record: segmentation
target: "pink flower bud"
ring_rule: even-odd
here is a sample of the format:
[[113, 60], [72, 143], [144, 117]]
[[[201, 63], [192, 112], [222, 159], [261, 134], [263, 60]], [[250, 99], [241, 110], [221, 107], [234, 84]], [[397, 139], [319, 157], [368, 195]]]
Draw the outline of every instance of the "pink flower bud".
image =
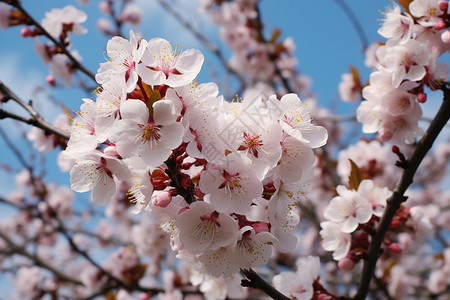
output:
[[53, 75], [48, 75], [47, 77], [46, 75], [45, 81], [46, 79], [47, 83], [51, 85], [52, 86], [56, 85], [55, 84], [55, 79]]
[[447, 27], [447, 23], [446, 25], [445, 21], [442, 20], [440, 21], [435, 25], [435, 29], [437, 30], [441, 30], [446, 28]]
[[102, 1], [99, 3], [99, 7], [100, 11], [101, 11], [106, 14], [112, 14], [112, 8], [108, 1]]
[[441, 34], [441, 38], [443, 42], [447, 44], [450, 43], [450, 31], [448, 30], [446, 31]]
[[393, 134], [393, 133], [390, 129], [386, 128], [382, 128], [380, 131], [379, 136], [380, 139], [385, 142], [390, 140], [392, 138]]
[[397, 219], [393, 219], [395, 220], [392, 220], [391, 224], [391, 228], [394, 229], [398, 229], [400, 226], [401, 225], [399, 220]]
[[417, 95], [417, 99], [419, 103], [425, 103], [427, 99], [427, 95], [424, 93], [422, 92]]
[[438, 6], [439, 4], [439, 9], [442, 11], [446, 12], [448, 8], [448, 2], [446, 1], [439, 1]]
[[116, 149], [116, 146], [114, 145], [110, 146], [109, 146], [104, 149], [104, 154], [107, 155], [117, 157], [119, 157], [119, 155]]
[[163, 191], [159, 193], [158, 194], [155, 198], [153, 203], [154, 203], [155, 206], [163, 207], [167, 207], [170, 203], [172, 199], [170, 192], [164, 191]]
[[254, 229], [256, 234], [262, 232], [268, 232], [270, 231], [268, 226], [267, 223], [258, 221], [251, 225], [253, 229]]
[[21, 36], [24, 37], [28, 37], [32, 36], [32, 32], [30, 28], [28, 27], [23, 27], [20, 31]]
[[389, 245], [389, 249], [393, 254], [397, 254], [397, 255], [402, 253], [402, 249], [399, 244], [395, 243], [393, 243]]
[[338, 265], [339, 269], [341, 269], [343, 271], [349, 271], [353, 269], [354, 265], [354, 262], [349, 258], [347, 257], [340, 260], [339, 259]]

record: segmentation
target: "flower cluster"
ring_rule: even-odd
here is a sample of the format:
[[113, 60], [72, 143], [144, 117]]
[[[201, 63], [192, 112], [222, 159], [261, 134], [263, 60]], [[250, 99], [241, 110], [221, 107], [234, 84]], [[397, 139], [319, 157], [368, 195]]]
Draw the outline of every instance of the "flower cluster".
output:
[[78, 192], [92, 191], [92, 201], [103, 205], [113, 197], [118, 180], [129, 183], [128, 199], [136, 203], [135, 212], [148, 211], [161, 219], [161, 227], [170, 234], [172, 248], [182, 257], [198, 264], [200, 270], [213, 276], [229, 276], [240, 271], [267, 263], [273, 245], [282, 251], [290, 251], [298, 243], [292, 232], [299, 221], [296, 205], [308, 189], [315, 160], [313, 149], [324, 145], [328, 137], [324, 127], [312, 125], [308, 108], [295, 94], [286, 94], [279, 101], [275, 95], [252, 94], [232, 102], [224, 101], [214, 83], [198, 84], [194, 80], [202, 66], [203, 56], [198, 50], [173, 48], [171, 43], [163, 39], [138, 40], [131, 30], [129, 40], [114, 36], [108, 43], [107, 50], [110, 60], [100, 66], [96, 78], [101, 85], [96, 101], [86, 99], [72, 125], [71, 137], [60, 161], [61, 166], [70, 170], [71, 188]]
[[399, 6], [395, 6], [386, 13], [386, 18], [378, 33], [387, 39], [387, 42], [376, 50], [376, 60], [375, 71], [370, 75], [369, 85], [362, 90], [362, 95], [367, 101], [362, 102], [357, 110], [357, 120], [363, 124], [363, 133], [378, 133], [381, 141], [391, 141], [398, 144], [413, 143], [415, 138], [422, 135], [422, 131], [418, 126], [418, 122], [423, 113], [419, 104], [425, 102], [427, 97], [425, 88], [432, 90], [437, 90], [441, 88], [443, 82], [448, 79], [448, 63], [436, 61], [439, 57], [450, 49], [449, 13], [448, 2], [436, 0], [414, 0], [409, 5], [407, 12], [403, 12]]
[[341, 184], [335, 189], [338, 195], [332, 199], [324, 211], [325, 221], [321, 223], [322, 230], [320, 232], [322, 239], [322, 247], [328, 251], [333, 251], [333, 259], [340, 261], [340, 267], [344, 269], [351, 269], [355, 263], [361, 258], [361, 251], [368, 242], [368, 234], [363, 229], [359, 232], [354, 240], [352, 240], [352, 233], [354, 232], [364, 224], [369, 222], [373, 216], [377, 217], [381, 217], [384, 211], [386, 205], [386, 201], [392, 192], [387, 189], [375, 185], [372, 180], [367, 179], [360, 182], [357, 189], [349, 189]]
[[[263, 26], [258, 5], [259, 0], [243, 1], [232, 1], [202, 0], [200, 3], [200, 10], [205, 11], [210, 14], [212, 21], [220, 26], [220, 37], [234, 52], [230, 60], [230, 66], [235, 70], [249, 77], [253, 82], [257, 81], [268, 82], [274, 78], [280, 85], [284, 79], [293, 90], [300, 91], [305, 95], [309, 95], [309, 88], [310, 80], [307, 76], [298, 74], [296, 70], [297, 60], [293, 55], [296, 46], [294, 40], [290, 37], [280, 41], [281, 32], [279, 28], [274, 29], [270, 38], [266, 40], [263, 34]], [[284, 82], [282, 90], [287, 88]]]

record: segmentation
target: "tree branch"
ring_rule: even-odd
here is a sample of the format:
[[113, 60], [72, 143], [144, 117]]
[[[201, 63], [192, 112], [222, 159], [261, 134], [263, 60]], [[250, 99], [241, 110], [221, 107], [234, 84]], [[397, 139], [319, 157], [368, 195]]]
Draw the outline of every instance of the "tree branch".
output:
[[438, 135], [449, 120], [450, 116], [450, 89], [444, 88], [444, 99], [438, 112], [425, 133], [417, 145], [412, 155], [408, 161], [408, 165], [404, 170], [401, 178], [395, 188], [392, 195], [387, 201], [387, 205], [384, 213], [377, 228], [376, 233], [373, 237], [367, 253], [367, 258], [364, 263], [361, 279], [355, 299], [360, 300], [365, 299], [369, 290], [370, 281], [371, 281], [380, 252], [380, 247], [389, 228], [392, 220], [401, 204], [406, 200], [404, 194], [407, 189], [413, 182], [413, 177], [423, 159], [430, 149]]
[[58, 41], [52, 36], [42, 27], [40, 23], [35, 20], [21, 5], [20, 1], [16, 0], [12, 0], [10, 4], [19, 10], [29, 21], [33, 25], [39, 29], [42, 33], [44, 35], [56, 46], [60, 49], [62, 53], [66, 55], [73, 64], [74, 67], [78, 69], [84, 73], [89, 77], [97, 84], [95, 79], [95, 75], [85, 67], [72, 55], [64, 44]]
[[37, 127], [42, 129], [49, 134], [53, 134], [66, 140], [70, 139], [70, 134], [67, 133], [52, 125], [42, 118], [36, 110], [32, 107], [31, 102], [28, 104], [20, 98], [7, 87], [4, 83], [0, 81], [0, 95], [3, 95], [1, 102], [5, 102], [9, 100], [12, 100], [17, 103], [25, 109], [31, 116], [31, 118], [27, 118], [19, 116], [1, 109], [0, 110], [0, 119], [7, 118], [11, 118]]
[[258, 289], [265, 293], [273, 299], [278, 300], [290, 300], [290, 298], [284, 295], [268, 283], [256, 273], [253, 269], [249, 269], [247, 270], [241, 269], [241, 273], [248, 278], [241, 281], [241, 285], [245, 287], [250, 287], [256, 289]]
[[0, 236], [8, 245], [10, 247], [14, 250], [16, 254], [19, 254], [28, 258], [32, 261], [37, 265], [52, 272], [57, 278], [63, 281], [71, 283], [78, 285], [83, 285], [83, 283], [77, 279], [70, 276], [61, 272], [41, 259], [37, 256], [32, 254], [25, 250], [24, 246], [19, 246], [6, 235], [0, 231]]

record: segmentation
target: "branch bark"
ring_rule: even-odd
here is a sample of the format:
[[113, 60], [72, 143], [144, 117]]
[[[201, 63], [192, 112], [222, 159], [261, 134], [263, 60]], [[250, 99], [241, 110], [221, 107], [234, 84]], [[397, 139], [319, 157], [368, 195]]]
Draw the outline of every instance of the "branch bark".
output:
[[408, 165], [404, 170], [401, 178], [398, 182], [391, 197], [387, 201], [387, 205], [384, 213], [376, 230], [376, 234], [373, 237], [367, 253], [367, 258], [364, 263], [361, 279], [357, 293], [354, 299], [359, 300], [365, 299], [369, 291], [369, 287], [380, 252], [380, 248], [384, 239], [386, 233], [389, 229], [392, 220], [401, 204], [406, 200], [404, 193], [413, 182], [413, 178], [420, 164], [432, 146], [438, 135], [447, 123], [450, 117], [450, 89], [444, 88], [444, 98], [441, 107], [425, 133], [417, 145], [413, 153], [408, 161]]
[[66, 140], [70, 139], [70, 134], [67, 133], [52, 125], [42, 118], [36, 110], [32, 107], [31, 103], [27, 103], [24, 101], [8, 88], [4, 83], [0, 81], [0, 95], [3, 95], [1, 102], [5, 102], [9, 100], [12, 100], [17, 103], [25, 109], [31, 116], [31, 118], [27, 118], [13, 114], [2, 109], [0, 109], [0, 119], [11, 118], [22, 122], [28, 124], [35, 126], [42, 129], [49, 134], [53, 134]]
[[278, 300], [290, 300], [290, 298], [281, 293], [262, 278], [252, 269], [245, 270], [243, 269], [242, 268], [241, 273], [248, 278], [241, 281], [241, 285], [245, 287], [250, 287], [256, 289], [258, 289], [265, 293], [273, 299]]

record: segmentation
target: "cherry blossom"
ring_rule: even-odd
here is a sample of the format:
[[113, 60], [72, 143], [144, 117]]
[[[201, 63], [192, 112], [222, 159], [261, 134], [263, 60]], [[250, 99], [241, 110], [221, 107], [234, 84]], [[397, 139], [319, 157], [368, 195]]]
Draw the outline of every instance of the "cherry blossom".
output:
[[134, 90], [138, 81], [137, 66], [142, 58], [147, 45], [147, 41], [142, 39], [138, 41], [138, 39], [132, 30], [130, 30], [130, 41], [118, 36], [112, 38], [107, 45], [107, 53], [110, 58], [110, 61], [100, 64], [100, 68], [97, 70], [96, 79], [98, 83], [103, 84], [111, 80], [116, 77], [125, 82], [127, 92], [130, 92]]
[[87, 33], [87, 29], [80, 25], [80, 24], [85, 22], [87, 19], [87, 15], [83, 12], [77, 9], [73, 5], [68, 5], [61, 9], [53, 9], [45, 14], [45, 17], [42, 21], [42, 25], [53, 37], [58, 38], [62, 35], [72, 32], [76, 34], [83, 34]]
[[182, 125], [176, 121], [177, 113], [172, 102], [168, 100], [161, 100], [153, 103], [154, 117], [150, 118], [149, 111], [145, 103], [139, 100], [126, 100], [120, 107], [120, 111], [122, 119], [118, 121], [110, 136], [116, 145], [118, 153], [123, 157], [130, 157], [137, 154], [143, 161], [151, 166], [155, 167], [161, 164], [169, 157], [171, 150], [176, 148], [181, 142], [183, 131]]
[[93, 191], [92, 196], [92, 201], [100, 205], [104, 205], [111, 199], [115, 192], [116, 184], [114, 178], [125, 180], [129, 179], [129, 172], [125, 165], [120, 160], [115, 157], [108, 156], [96, 151], [79, 159], [71, 169], [70, 174], [71, 187], [74, 191], [81, 192]]
[[230, 217], [229, 215], [217, 212], [211, 204], [203, 202], [196, 202], [190, 205], [189, 209], [184, 211], [177, 217], [176, 224], [180, 231], [180, 240], [183, 244], [183, 245], [190, 253], [197, 254], [201, 253], [208, 249], [215, 250], [228, 245], [237, 237], [238, 224], [237, 221]]
[[359, 224], [369, 221], [372, 215], [372, 207], [368, 200], [362, 197], [357, 191], [349, 190], [344, 186], [339, 185], [336, 189], [339, 196], [333, 198], [325, 210], [324, 215], [326, 219], [336, 223], [343, 232], [348, 233], [355, 231]]
[[[303, 104], [298, 96], [294, 94], [287, 94], [278, 101], [275, 96], [270, 96], [269, 101], [270, 105], [274, 107], [274, 111], [280, 111], [280, 124], [283, 130], [289, 135], [307, 144], [312, 148], [316, 148], [325, 145], [328, 136], [325, 128], [324, 127], [311, 124], [311, 116], [306, 104]], [[281, 107], [282, 113], [280, 110]]]
[[141, 59], [142, 63], [137, 66], [138, 72], [144, 82], [150, 85], [159, 85], [164, 84], [173, 87], [179, 87], [187, 84], [194, 80], [201, 68], [204, 59], [199, 50], [191, 49], [184, 51], [175, 47], [174, 51], [170, 42], [161, 38], [154, 38], [149, 41]]

